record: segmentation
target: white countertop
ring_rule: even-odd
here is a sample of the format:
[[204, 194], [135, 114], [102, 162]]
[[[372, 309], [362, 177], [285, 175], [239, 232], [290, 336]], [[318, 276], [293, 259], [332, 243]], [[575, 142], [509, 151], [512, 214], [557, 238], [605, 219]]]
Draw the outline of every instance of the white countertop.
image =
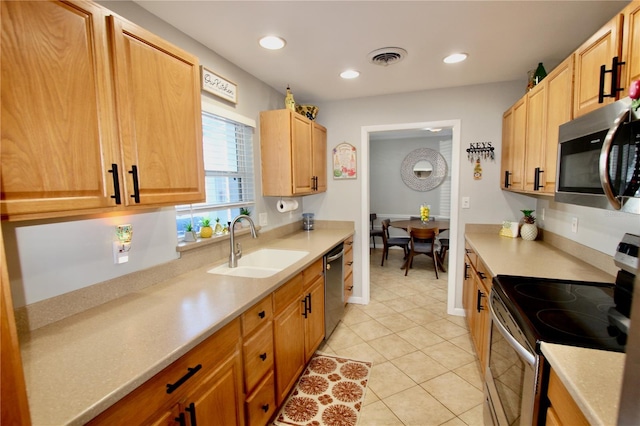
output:
[[621, 353], [573, 347], [542, 342], [541, 347], [543, 354], [591, 425], [599, 425], [606, 426], [616, 424], [618, 413], [625, 359], [625, 354]]
[[21, 337], [20, 343], [31, 416], [33, 425], [84, 424], [123, 397], [252, 306], [320, 257], [338, 243], [353, 234], [353, 229], [317, 229], [312, 232], [299, 232], [283, 238], [269, 241], [264, 247], [308, 251], [308, 255], [288, 268], [268, 278], [254, 279], [208, 274], [207, 270], [225, 262], [220, 261], [115, 300], [33, 331]]

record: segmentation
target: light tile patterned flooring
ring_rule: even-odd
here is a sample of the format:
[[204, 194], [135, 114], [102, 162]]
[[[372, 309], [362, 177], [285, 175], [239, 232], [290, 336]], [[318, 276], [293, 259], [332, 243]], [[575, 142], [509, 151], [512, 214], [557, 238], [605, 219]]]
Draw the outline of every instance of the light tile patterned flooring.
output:
[[348, 305], [345, 316], [330, 338], [318, 349], [323, 352], [374, 362], [359, 426], [388, 425], [427, 426], [432, 425], [461, 426], [468, 425], [479, 426], [483, 424], [482, 409], [483, 397], [480, 370], [464, 318], [446, 314], [447, 286], [447, 274], [442, 272], [436, 280], [431, 258], [419, 256], [414, 259], [414, 266], [406, 277], [400, 268], [403, 262], [401, 251], [391, 250], [384, 267], [380, 266], [382, 250], [372, 250], [370, 258], [371, 302], [367, 305]]

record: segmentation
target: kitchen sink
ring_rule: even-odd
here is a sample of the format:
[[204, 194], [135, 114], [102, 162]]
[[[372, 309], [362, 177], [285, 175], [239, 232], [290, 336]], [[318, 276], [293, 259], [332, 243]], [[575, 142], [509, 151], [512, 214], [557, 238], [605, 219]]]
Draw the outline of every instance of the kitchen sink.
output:
[[265, 278], [271, 276], [284, 269], [292, 265], [306, 256], [310, 252], [303, 251], [274, 249], [261, 249], [256, 251], [242, 256], [238, 261], [238, 266], [235, 268], [229, 268], [228, 264], [221, 265], [206, 272], [213, 274], [254, 278]]

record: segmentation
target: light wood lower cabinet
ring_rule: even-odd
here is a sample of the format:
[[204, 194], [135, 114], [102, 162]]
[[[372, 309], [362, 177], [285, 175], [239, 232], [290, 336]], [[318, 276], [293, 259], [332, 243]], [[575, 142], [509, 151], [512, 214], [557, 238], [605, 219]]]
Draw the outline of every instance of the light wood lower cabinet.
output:
[[324, 338], [324, 284], [322, 259], [319, 260], [292, 279], [274, 293], [274, 339], [276, 384], [276, 399], [278, 405], [282, 404], [303, 370], [306, 364]]
[[488, 352], [490, 328], [491, 320], [488, 305], [488, 299], [491, 288], [491, 284], [492, 278], [483, 262], [467, 244], [466, 249], [464, 268], [463, 295], [463, 305], [469, 329], [476, 353], [479, 359], [481, 368], [483, 375], [488, 359]]
[[240, 320], [236, 319], [160, 372], [89, 423], [91, 425], [138, 424], [187, 425], [204, 424], [244, 425], [242, 374], [242, 360], [240, 348], [241, 337]]
[[548, 389], [547, 394], [550, 404], [547, 410], [546, 419], [546, 425], [553, 426], [587, 426], [590, 424], [569, 393], [553, 369], [550, 372]]
[[344, 242], [344, 300], [345, 306], [353, 293], [353, 257], [354, 259], [353, 250], [353, 237], [351, 237]]

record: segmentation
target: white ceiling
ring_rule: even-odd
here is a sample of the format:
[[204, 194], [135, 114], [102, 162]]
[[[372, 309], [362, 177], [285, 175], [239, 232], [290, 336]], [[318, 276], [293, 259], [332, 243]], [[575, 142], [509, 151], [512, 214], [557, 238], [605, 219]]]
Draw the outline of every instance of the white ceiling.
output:
[[[523, 94], [527, 72], [543, 62], [548, 72], [626, 5], [629, 1], [400, 1], [395, 0], [381, 1], [213, 1], [135, 0], [141, 6], [282, 93], [289, 84], [297, 103], [308, 103], [494, 82], [523, 80]], [[385, 67], [368, 63], [368, 52], [385, 47], [402, 47], [409, 53], [401, 62]], [[278, 35], [286, 39], [287, 45], [281, 51], [268, 51], [258, 46], [258, 39], [265, 35]], [[445, 56], [458, 51], [469, 53], [469, 59], [461, 64], [447, 65], [441, 61]], [[362, 76], [353, 80], [341, 80], [339, 73], [348, 68], [359, 70]]]

